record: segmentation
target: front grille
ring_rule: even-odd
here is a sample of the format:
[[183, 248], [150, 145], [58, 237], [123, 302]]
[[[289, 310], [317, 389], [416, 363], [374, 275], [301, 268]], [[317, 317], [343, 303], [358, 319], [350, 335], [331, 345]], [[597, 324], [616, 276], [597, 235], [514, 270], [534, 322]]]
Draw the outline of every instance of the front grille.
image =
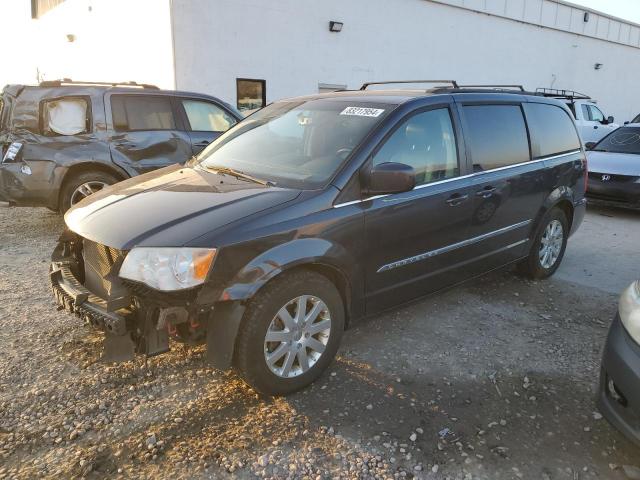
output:
[[85, 277], [85, 287], [98, 296], [105, 299], [122, 296], [126, 293], [126, 289], [122, 284], [117, 276], [119, 268], [126, 254], [126, 252], [97, 243], [87, 239], [83, 239], [83, 254]]

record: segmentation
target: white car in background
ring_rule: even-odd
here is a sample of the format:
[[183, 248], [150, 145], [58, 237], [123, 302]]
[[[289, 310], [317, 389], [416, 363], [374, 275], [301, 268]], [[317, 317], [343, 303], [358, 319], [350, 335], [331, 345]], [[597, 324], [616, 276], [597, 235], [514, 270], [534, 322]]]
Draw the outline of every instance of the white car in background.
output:
[[606, 117], [602, 111], [590, 97], [584, 94], [569, 90], [562, 90], [542, 88], [538, 88], [535, 92], [546, 97], [556, 98], [565, 102], [572, 112], [581, 137], [584, 143], [597, 142], [613, 131], [620, 127], [614, 122], [614, 117], [610, 116]]
[[586, 143], [589, 174], [588, 181], [587, 196], [596, 199], [610, 201], [634, 207], [640, 206], [640, 123], [631, 123], [617, 129], [597, 143], [591, 142]]

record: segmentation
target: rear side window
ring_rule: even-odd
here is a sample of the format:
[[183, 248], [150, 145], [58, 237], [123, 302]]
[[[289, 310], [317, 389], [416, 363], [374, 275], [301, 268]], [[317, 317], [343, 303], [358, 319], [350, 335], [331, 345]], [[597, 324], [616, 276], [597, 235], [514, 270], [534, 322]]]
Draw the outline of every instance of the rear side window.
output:
[[225, 132], [230, 128], [237, 123], [236, 119], [220, 107], [212, 103], [203, 101], [186, 99], [182, 101], [191, 131], [219, 132]]
[[111, 100], [112, 113], [114, 129], [118, 131], [170, 130], [176, 130], [176, 123], [170, 97], [160, 96], [138, 95], [112, 95]]
[[74, 98], [63, 98], [45, 101], [41, 105], [41, 130], [44, 135], [53, 136], [70, 136], [88, 133], [90, 129], [90, 119], [88, 103], [85, 98], [72, 97]]
[[533, 103], [523, 104], [529, 127], [534, 157], [544, 157], [576, 150], [580, 148], [580, 141], [572, 120], [566, 112], [561, 108], [553, 105]]
[[528, 138], [524, 118], [520, 106], [512, 105], [475, 105], [463, 107], [466, 126], [466, 136], [470, 144], [472, 155], [474, 172], [479, 172], [530, 161], [530, 156]]

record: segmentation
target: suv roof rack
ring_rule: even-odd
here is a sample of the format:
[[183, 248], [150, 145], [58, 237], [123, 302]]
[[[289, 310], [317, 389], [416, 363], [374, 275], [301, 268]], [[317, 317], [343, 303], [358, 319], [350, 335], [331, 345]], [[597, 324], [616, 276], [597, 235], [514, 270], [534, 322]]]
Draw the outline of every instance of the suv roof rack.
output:
[[546, 88], [537, 88], [535, 93], [544, 97], [561, 98], [572, 100], [579, 99], [591, 99], [591, 97], [585, 94], [578, 92], [570, 90]]
[[510, 90], [515, 89], [525, 93], [525, 88], [521, 85], [505, 85], [507, 84], [502, 85], [480, 84], [474, 85], [459, 85], [458, 88], [463, 89], [467, 88], [472, 89], [482, 89], [487, 88], [485, 89], [502, 90]]
[[57, 80], [49, 80], [40, 82], [39, 86], [44, 87], [53, 87], [71, 85], [101, 86], [108, 86], [113, 87], [120, 86], [136, 88], [151, 89], [159, 90], [159, 87], [150, 84], [138, 83], [134, 81], [124, 82], [104, 82], [82, 81], [74, 81], [68, 78], [64, 78]]
[[371, 82], [367, 82], [363, 84], [360, 88], [360, 90], [367, 90], [368, 87], [374, 85], [400, 84], [422, 83], [439, 84], [451, 84], [454, 88], [458, 88], [458, 83], [454, 80], [401, 80], [403, 81], [397, 80], [399, 81], [391, 81]]

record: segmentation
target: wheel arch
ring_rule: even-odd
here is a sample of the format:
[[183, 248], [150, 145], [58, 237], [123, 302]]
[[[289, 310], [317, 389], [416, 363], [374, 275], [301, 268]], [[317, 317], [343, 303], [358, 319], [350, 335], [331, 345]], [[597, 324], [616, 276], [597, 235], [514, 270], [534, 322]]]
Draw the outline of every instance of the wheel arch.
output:
[[359, 317], [364, 308], [358, 300], [364, 290], [362, 279], [358, 269], [348, 252], [344, 247], [329, 240], [320, 238], [302, 238], [281, 244], [256, 256], [237, 272], [232, 280], [225, 285], [218, 301], [250, 301], [268, 283], [284, 274], [300, 269], [306, 269], [321, 274], [333, 283], [340, 294], [345, 308], [345, 314], [346, 324], [354, 316]]
[[59, 208], [62, 200], [62, 196], [67, 183], [73, 179], [76, 176], [86, 172], [97, 171], [114, 175], [120, 180], [124, 180], [130, 177], [125, 171], [118, 167], [99, 162], [90, 161], [81, 162], [75, 163], [67, 168], [61, 180], [58, 195], [58, 200], [57, 207]]
[[574, 198], [573, 191], [567, 187], [559, 187], [549, 194], [543, 203], [542, 207], [539, 211], [534, 223], [533, 232], [537, 232], [540, 227], [540, 223], [546, 213], [554, 208], [558, 208], [565, 213], [569, 226], [569, 231], [571, 231], [574, 218]]

